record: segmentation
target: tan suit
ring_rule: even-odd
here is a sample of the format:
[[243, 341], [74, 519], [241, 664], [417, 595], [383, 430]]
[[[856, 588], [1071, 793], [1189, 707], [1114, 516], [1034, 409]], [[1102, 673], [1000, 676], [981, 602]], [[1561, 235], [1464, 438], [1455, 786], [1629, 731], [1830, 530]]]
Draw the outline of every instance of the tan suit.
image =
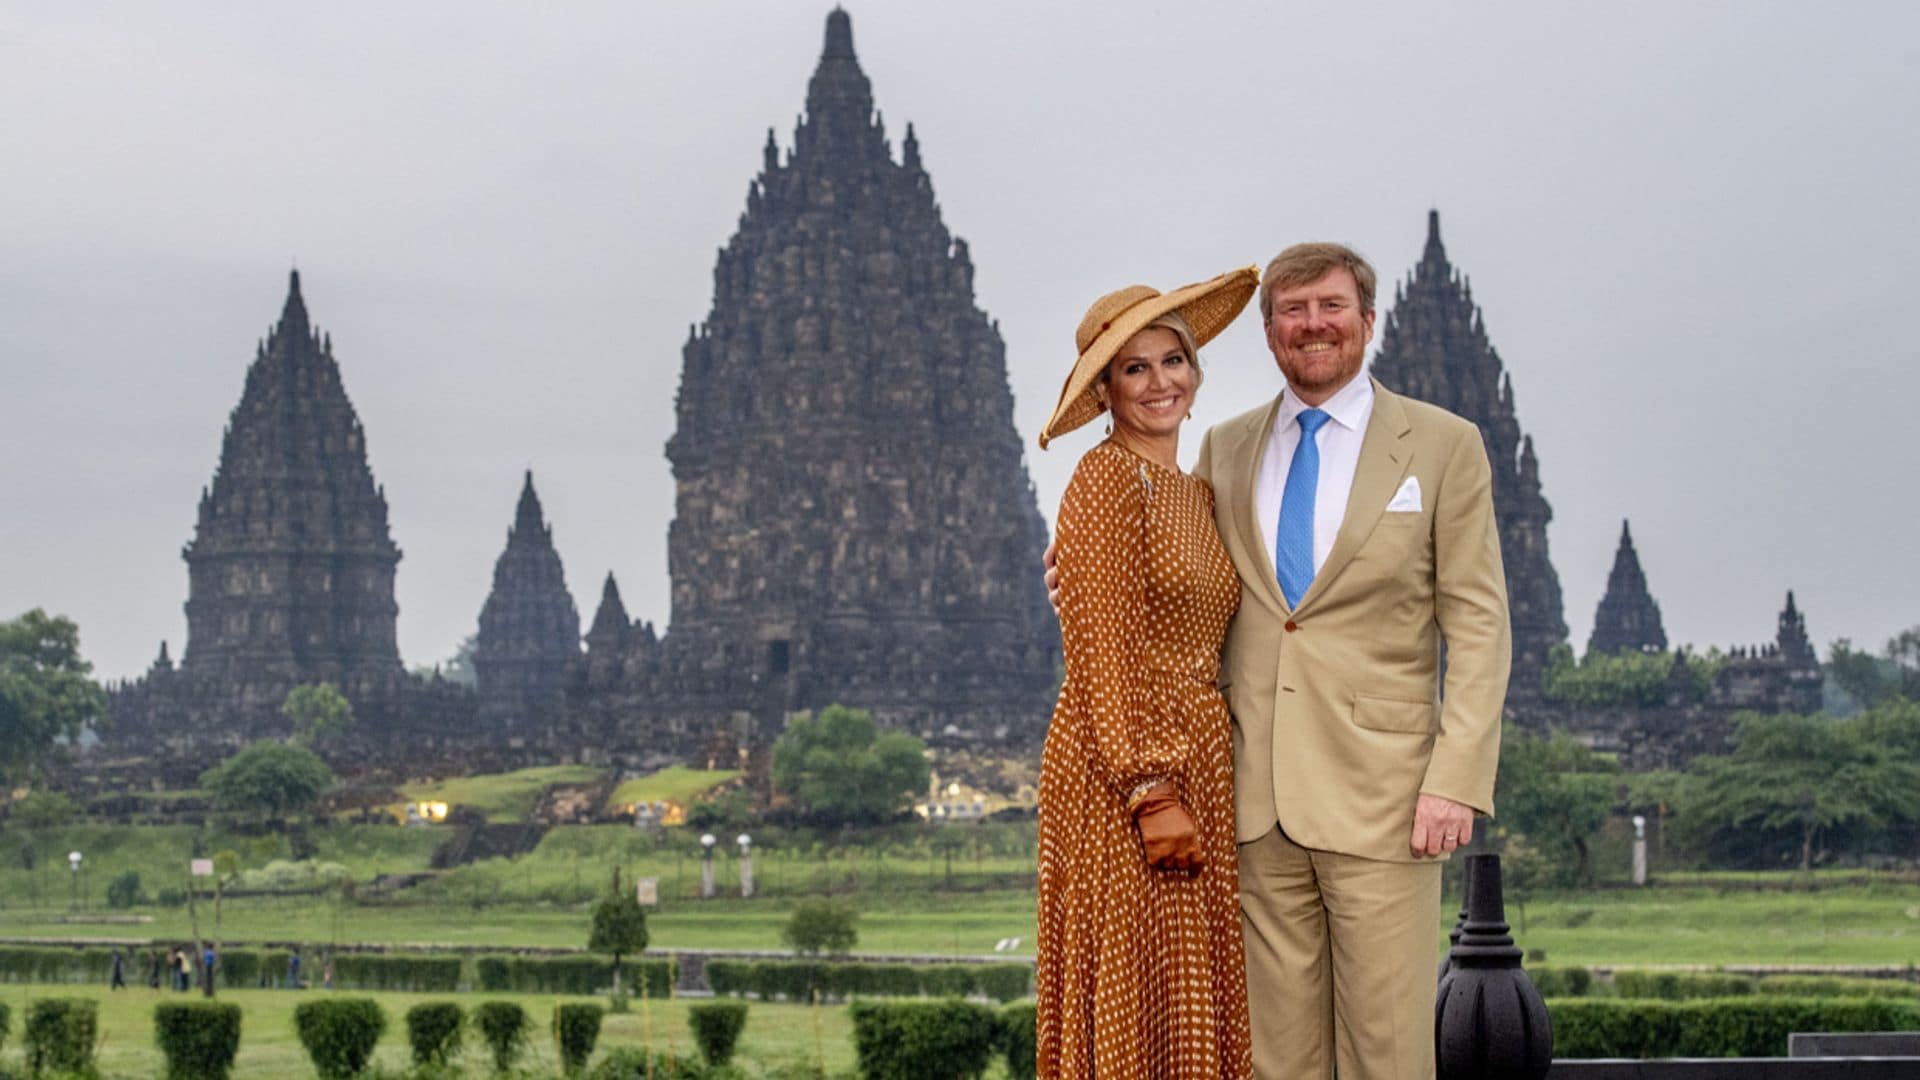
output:
[[[1434, 946], [1439, 930], [1438, 861], [1415, 858], [1409, 847], [1417, 796], [1432, 793], [1490, 814], [1511, 643], [1489, 464], [1476, 426], [1437, 407], [1392, 394], [1378, 384], [1338, 539], [1296, 609], [1287, 606], [1255, 507], [1255, 486], [1280, 399], [1215, 426], [1204, 437], [1194, 473], [1212, 484], [1218, 530], [1242, 582], [1241, 605], [1226, 637], [1222, 680], [1233, 718], [1237, 837], [1242, 846], [1242, 891], [1258, 1076], [1324, 1075], [1332, 1048], [1306, 1045], [1338, 1041], [1341, 1080], [1430, 1075]], [[1420, 509], [1385, 512], [1409, 477], [1418, 478]], [[1440, 651], [1447, 651], [1444, 698], [1440, 692]]]

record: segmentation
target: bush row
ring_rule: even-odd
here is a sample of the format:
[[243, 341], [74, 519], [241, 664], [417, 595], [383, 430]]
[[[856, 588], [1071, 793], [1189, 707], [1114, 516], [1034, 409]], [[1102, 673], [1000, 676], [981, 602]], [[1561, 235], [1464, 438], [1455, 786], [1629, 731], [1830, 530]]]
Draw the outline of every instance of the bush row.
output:
[[[571, 956], [483, 956], [476, 959], [473, 985], [478, 991], [578, 994], [593, 994], [607, 991], [612, 986], [612, 963], [610, 959], [586, 955]], [[621, 970], [623, 990], [635, 994], [645, 993], [649, 997], [666, 997], [678, 975], [676, 965], [671, 959], [641, 959], [629, 957], [623, 959]]]
[[985, 964], [928, 964], [832, 962], [828, 961], [740, 961], [715, 959], [707, 962], [706, 971], [710, 987], [719, 995], [752, 995], [768, 1001], [778, 997], [794, 1001], [810, 1001], [816, 990], [823, 999], [844, 999], [856, 996], [982, 997], [999, 1002], [1014, 1001], [1031, 993], [1033, 967], [1023, 963]]
[[1920, 999], [1920, 984], [1897, 979], [1856, 978], [1796, 975], [1769, 976], [1762, 978], [1722, 972], [1682, 972], [1615, 969], [1610, 984], [1600, 983], [1586, 967], [1529, 967], [1526, 972], [1544, 997], [1584, 997], [1595, 995], [1626, 999], [1679, 1000], [1765, 995], [1804, 998], [1843, 997], [1886, 997]]
[[22, 1036], [29, 1070], [35, 1077], [47, 1073], [91, 1073], [99, 1032], [97, 1003], [87, 999], [56, 999], [35, 1000], [28, 1008]]
[[1035, 1074], [1035, 1008], [1027, 1002], [998, 1011], [978, 1003], [949, 999], [923, 1002], [855, 1002], [850, 1008], [859, 1073], [864, 1080], [973, 1080], [985, 1072], [996, 1053], [1003, 1055], [1009, 1076], [1019, 1080], [1032, 1080]]
[[1550, 999], [1555, 1058], [1784, 1057], [1790, 1032], [1844, 1032], [1913, 1030], [1920, 1026], [1920, 1005], [1888, 998], [1795, 998], [1752, 996], [1684, 1001], [1585, 999]]
[[[592, 955], [552, 956], [480, 956], [474, 959], [470, 978], [461, 956], [394, 953], [337, 953], [333, 958], [335, 989], [449, 993], [469, 985], [484, 992], [599, 993], [611, 987], [612, 960]], [[0, 946], [0, 983], [71, 984], [105, 983], [111, 966], [112, 948]], [[216, 984], [229, 988], [268, 988], [285, 986], [291, 951], [235, 948], [218, 952]], [[638, 994], [643, 975], [649, 996], [666, 997], [678, 973], [671, 960], [623, 958], [623, 986]], [[151, 948], [123, 949], [125, 978], [133, 985], [145, 984]], [[310, 986], [321, 983], [323, 962], [315, 951], [303, 955], [302, 981]], [[170, 985], [171, 973], [162, 973], [162, 986]]]

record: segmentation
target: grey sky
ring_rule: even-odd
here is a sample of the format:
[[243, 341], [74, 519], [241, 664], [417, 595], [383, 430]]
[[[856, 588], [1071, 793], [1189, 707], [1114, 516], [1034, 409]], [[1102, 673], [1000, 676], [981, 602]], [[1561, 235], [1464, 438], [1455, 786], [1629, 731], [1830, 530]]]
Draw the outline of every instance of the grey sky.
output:
[[[1337, 4], [1104, 2], [921, 4], [867, 0], [850, 5], [857, 48], [896, 146], [912, 120], [949, 227], [972, 244], [979, 304], [1000, 321], [1029, 462], [1048, 518], [1091, 432], [1032, 448], [1071, 359], [1071, 331], [1093, 296], [1135, 280], [1166, 287], [1264, 259], [1299, 238], [1344, 239], [1397, 279], [1417, 260], [1430, 205], [1510, 370], [1556, 516], [1549, 534], [1575, 642], [1582, 644], [1626, 515], [1672, 639], [1722, 645], [1769, 640], [1785, 589], [1797, 589], [1816, 643], [1845, 635], [1874, 646], [1920, 618], [1912, 419], [1920, 385], [1910, 293], [1920, 234], [1920, 8], [1908, 3]], [[162, 638], [184, 644], [185, 543], [255, 343], [276, 316], [296, 260], [315, 322], [331, 333], [402, 546], [400, 645], [410, 664], [443, 659], [476, 623], [525, 467], [532, 466], [584, 620], [611, 568], [635, 616], [668, 622], [665, 539], [674, 499], [664, 454], [685, 331], [708, 313], [714, 252], [732, 234], [769, 125], [788, 144], [829, 8], [805, 4], [80, 4], [0, 2], [0, 347], [0, 618], [37, 605], [74, 616], [102, 675], [142, 670]], [[1274, 393], [1279, 379], [1249, 317], [1211, 347], [1195, 425], [1213, 422]]]

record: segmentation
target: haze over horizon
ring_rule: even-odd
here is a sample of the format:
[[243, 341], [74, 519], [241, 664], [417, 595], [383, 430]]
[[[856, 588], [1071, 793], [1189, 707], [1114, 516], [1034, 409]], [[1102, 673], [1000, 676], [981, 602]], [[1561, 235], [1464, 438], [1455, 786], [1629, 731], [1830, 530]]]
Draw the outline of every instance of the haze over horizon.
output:
[[[1316, 237], [1354, 243], [1381, 271], [1383, 309], [1418, 257], [1432, 207], [1507, 366], [1555, 515], [1549, 533], [1574, 646], [1582, 648], [1626, 517], [1671, 640], [1703, 647], [1767, 642], [1790, 587], [1822, 652], [1839, 636], [1871, 649], [1920, 619], [1920, 579], [1904, 566], [1916, 524], [1907, 413], [1920, 388], [1905, 271], [1920, 240], [1920, 142], [1906, 121], [1920, 98], [1920, 10], [1888, 2], [1788, 11], [1630, 2], [1576, 13], [1505, 2], [1464, 11], [1385, 1], [1316, 12], [1237, 2], [1186, 12], [1138, 2], [1029, 6], [993, 0], [955, 10], [852, 4], [855, 44], [896, 150], [911, 120], [949, 229], [971, 245], [978, 302], [1004, 334], [1018, 426], [1048, 520], [1091, 428], [1041, 453], [1033, 441], [1071, 361], [1071, 331], [1093, 297], [1134, 280], [1171, 288]], [[531, 467], [584, 624], [611, 569], [633, 614], [667, 629], [666, 535], [674, 494], [664, 454], [687, 327], [708, 315], [715, 252], [733, 231], [770, 126], [784, 150], [819, 52], [826, 5], [730, 10], [590, 4], [549, 12], [434, 2], [390, 11], [13, 4], [0, 24], [0, 90], [15, 151], [0, 183], [0, 347], [8, 374], [0, 405], [0, 619], [37, 606], [73, 617], [102, 678], [144, 671], [163, 637], [182, 654], [187, 573], [179, 557], [249, 363], [297, 268], [315, 325], [330, 335], [401, 545], [399, 645], [409, 664], [441, 662], [474, 627], [522, 480]], [[1250, 315], [1209, 348], [1195, 424], [1211, 424], [1273, 395], [1280, 381]]]

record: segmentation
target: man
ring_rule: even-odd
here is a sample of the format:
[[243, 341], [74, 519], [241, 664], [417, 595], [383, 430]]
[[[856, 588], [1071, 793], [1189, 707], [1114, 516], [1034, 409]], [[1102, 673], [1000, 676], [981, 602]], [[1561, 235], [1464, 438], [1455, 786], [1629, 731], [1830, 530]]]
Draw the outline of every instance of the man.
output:
[[1263, 1078], [1328, 1077], [1336, 1063], [1341, 1080], [1412, 1080], [1432, 1076], [1435, 945], [1440, 927], [1440, 857], [1471, 841], [1474, 812], [1490, 813], [1511, 644], [1487, 453], [1475, 425], [1438, 408], [1397, 395], [1360, 373], [1375, 322], [1373, 270], [1357, 253], [1335, 244], [1291, 246], [1268, 264], [1257, 297], [1270, 348], [1287, 384], [1275, 400], [1214, 427], [1204, 437], [1194, 472], [1214, 487], [1216, 526], [1242, 580], [1241, 604], [1224, 644], [1223, 685], [1233, 716], [1236, 814], [1256, 1075]]
[[1476, 427], [1440, 409], [1392, 393], [1360, 373], [1375, 322], [1373, 269], [1356, 253], [1337, 244], [1291, 246], [1268, 265], [1256, 294], [1270, 348], [1287, 385], [1277, 398], [1208, 431], [1193, 472], [1213, 486], [1217, 529], [1241, 579], [1241, 602], [1224, 644], [1222, 687], [1233, 715], [1236, 824], [1256, 1077], [1269, 1080], [1329, 1077], [1336, 1063], [1341, 1080], [1423, 1080], [1433, 1074], [1434, 953], [1440, 928], [1440, 857], [1471, 841], [1474, 811], [1490, 814], [1511, 637], [1488, 462]]

